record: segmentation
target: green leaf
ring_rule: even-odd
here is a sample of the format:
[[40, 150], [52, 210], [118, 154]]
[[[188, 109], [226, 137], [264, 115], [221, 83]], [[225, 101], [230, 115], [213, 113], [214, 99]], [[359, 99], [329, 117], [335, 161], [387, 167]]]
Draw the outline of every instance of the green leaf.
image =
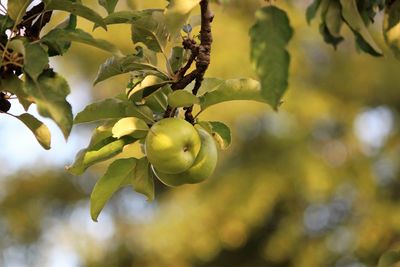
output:
[[131, 10], [119, 11], [108, 15], [104, 20], [104, 22], [108, 25], [112, 24], [116, 24], [129, 23], [130, 24], [135, 21], [145, 17], [149, 17], [154, 12], [161, 12], [164, 10], [158, 9], [149, 9], [145, 10]]
[[18, 116], [14, 116], [17, 118], [27, 126], [32, 132], [35, 136], [37, 140], [43, 148], [47, 150], [50, 149], [51, 139], [51, 135], [49, 130], [46, 125], [33, 116], [27, 113], [22, 114]]
[[359, 48], [368, 53], [374, 56], [381, 56], [382, 52], [378, 45], [375, 42], [371, 36], [357, 8], [356, 0], [340, 0], [342, 7], [342, 15], [345, 21], [354, 33], [355, 33], [357, 42], [359, 44]]
[[36, 81], [32, 80], [28, 76], [25, 83], [25, 92], [32, 97], [37, 106], [38, 111], [41, 116], [51, 118], [58, 126], [62, 131], [66, 140], [69, 135], [72, 127], [73, 118], [71, 105], [66, 100], [67, 95], [70, 93], [70, 89], [65, 79], [51, 70], [47, 70], [41, 74]]
[[288, 77], [290, 58], [289, 54], [286, 50], [286, 46], [292, 37], [293, 31], [290, 25], [287, 15], [284, 11], [273, 6], [268, 6], [261, 9], [257, 12], [257, 21], [250, 30], [251, 44], [251, 59], [258, 75], [261, 81], [262, 89], [262, 95], [273, 108], [277, 109], [281, 103], [281, 99], [288, 86]]
[[200, 1], [201, 0], [171, 0], [166, 12], [166, 20], [169, 31], [175, 35], [175, 33], [179, 33], [182, 27], [188, 19], [191, 12], [195, 7], [199, 5]]
[[107, 29], [106, 25], [103, 19], [98, 13], [91, 9], [77, 2], [72, 2], [69, 0], [44, 0], [46, 10], [56, 10], [65, 11], [84, 18], [95, 23], [95, 24], [99, 25], [105, 29]]
[[105, 8], [109, 14], [114, 12], [116, 6], [118, 2], [118, 0], [98, 0], [99, 4]]
[[397, 59], [400, 59], [400, 2], [396, 0], [390, 7], [388, 6], [385, 10], [384, 20], [383, 25], [383, 32], [386, 44], [390, 47]]
[[142, 138], [146, 136], [149, 129], [149, 128], [145, 121], [142, 120], [135, 117], [127, 117], [121, 119], [116, 123], [112, 129], [112, 133], [114, 138], [120, 138], [124, 136], [129, 136], [127, 135], [137, 138]]
[[[261, 102], [266, 102], [262, 95], [260, 84], [257, 80], [243, 78], [241, 79], [219, 80], [215, 79], [209, 84], [214, 86], [210, 87], [210, 92], [205, 92], [203, 96], [200, 96], [200, 104], [202, 111], [209, 107], [216, 104], [227, 101], [238, 100], [251, 100]], [[221, 83], [218, 86], [214, 87], [217, 83], [217, 81]], [[205, 91], [208, 89], [204, 88], [203, 90]]]
[[173, 73], [175, 73], [182, 67], [184, 59], [184, 51], [183, 47], [177, 46], [178, 47], [173, 47], [172, 50], [169, 60], [169, 63], [172, 69]]
[[84, 123], [110, 119], [118, 119], [126, 116], [127, 112], [126, 111], [127, 107], [127, 103], [113, 98], [111, 99], [106, 99], [86, 106], [84, 110], [78, 113], [74, 120], [74, 124]]
[[16, 75], [12, 75], [5, 78], [1, 79], [0, 80], [0, 87], [2, 91], [10, 92], [11, 93], [16, 95], [21, 105], [24, 107], [25, 111], [27, 111], [32, 103], [32, 99], [30, 98], [28, 94], [26, 94], [23, 88], [24, 85], [22, 80], [20, 80]]
[[212, 135], [214, 139], [217, 143], [221, 149], [225, 150], [226, 149], [230, 146], [231, 142], [231, 132], [229, 127], [223, 123], [222, 122], [214, 121], [202, 121], [198, 123], [198, 124]]
[[29, 43], [25, 43], [24, 63], [24, 67], [23, 68], [25, 73], [29, 75], [33, 80], [37, 80], [37, 79], [44, 69], [48, 68], [49, 61], [48, 56], [46, 52], [40, 44], [36, 43], [35, 44]]
[[65, 43], [72, 41], [86, 44], [112, 53], [118, 55], [122, 55], [118, 48], [113, 44], [105, 40], [93, 38], [90, 34], [80, 29], [67, 29], [57, 28], [52, 30], [44, 36], [40, 41], [47, 45], [51, 49], [61, 55], [66, 51], [65, 47]]
[[331, 44], [336, 50], [338, 44], [342, 42], [345, 39], [341, 36], [336, 36], [331, 33], [325, 22], [322, 22], [319, 27], [319, 30], [324, 40], [327, 44]]
[[154, 112], [163, 112], [167, 109], [168, 103], [168, 99], [167, 95], [172, 91], [170, 87], [166, 86], [156, 92], [145, 98], [145, 104], [151, 108]]
[[169, 33], [166, 26], [165, 21], [165, 15], [161, 12], [153, 12], [150, 16], [142, 18], [132, 22], [132, 40], [135, 44], [137, 43], [141, 43], [145, 44], [147, 48], [156, 52], [160, 52], [165, 54], [164, 50], [167, 43], [169, 37]]
[[195, 104], [199, 104], [199, 98], [187, 91], [181, 90], [177, 90], [168, 95], [168, 101], [169, 105], [173, 108], [184, 107], [189, 107]]
[[103, 177], [98, 180], [92, 192], [90, 199], [91, 206], [90, 209], [92, 219], [97, 222], [98, 217], [105, 205], [115, 192], [123, 186], [126, 185], [127, 181], [131, 179], [131, 177], [135, 175], [135, 171], [137, 162], [137, 159], [133, 158], [128, 158], [124, 159], [119, 159], [111, 163]]
[[160, 88], [167, 84], [171, 83], [173, 81], [167, 80], [167, 81], [157, 76], [153, 75], [147, 75], [142, 81], [138, 83], [131, 89], [127, 91], [127, 95], [130, 100], [132, 96], [133, 96], [140, 92], [141, 93], [141, 97], [145, 97], [148, 96], [156, 91]]
[[400, 262], [400, 252], [398, 251], [388, 251], [381, 256], [379, 260], [378, 265], [377, 267], [391, 267], [395, 264]]
[[[55, 56], [62, 55], [67, 52], [71, 45], [71, 40], [58, 40], [53, 38], [53, 43], [49, 37], [49, 39], [47, 45], [48, 46], [48, 50], [47, 52], [50, 57]], [[70, 16], [62, 22], [55, 27], [57, 29], [74, 30], [76, 29], [77, 21], [77, 16], [72, 14], [70, 14]]]
[[25, 13], [27, 8], [32, 1], [33, 0], [11, 0], [7, 2], [7, 12], [10, 18], [14, 20], [15, 24], [19, 24], [22, 18]]
[[320, 6], [322, 0], [314, 0], [308, 7], [306, 11], [306, 19], [308, 24], [310, 24], [312, 20], [316, 16], [318, 9]]
[[124, 147], [128, 145], [133, 143], [138, 140], [129, 136], [125, 136], [124, 138], [118, 139], [112, 137], [108, 137], [102, 140], [98, 140], [97, 143], [79, 151], [72, 165], [66, 167], [67, 171], [74, 175], [79, 175], [83, 174], [86, 169], [95, 164], [109, 159], [117, 155], [122, 152]]
[[161, 76], [167, 77], [164, 74], [158, 71], [157, 67], [147, 63], [142, 62], [142, 58], [135, 55], [129, 55], [125, 57], [112, 57], [106, 60], [100, 67], [96, 78], [94, 84], [98, 83], [114, 76], [126, 73], [133, 71], [145, 71], [147, 70], [157, 72]]
[[152, 124], [150, 123], [154, 123], [153, 115], [153, 111], [147, 106], [143, 105], [136, 105], [132, 103], [130, 103], [127, 108], [126, 111], [127, 113], [127, 117], [136, 117], [143, 120], [147, 123]]
[[337, 38], [341, 37], [340, 33], [343, 22], [341, 15], [341, 6], [339, 2], [340, 1], [329, 1], [329, 6], [326, 12], [324, 20], [325, 20], [326, 26], [329, 31], [331, 35]]
[[148, 199], [148, 201], [150, 201], [154, 200], [155, 191], [154, 186], [154, 181], [153, 172], [151, 171], [151, 167], [146, 156], [137, 161], [135, 172], [135, 175], [131, 177], [131, 182], [133, 189], [137, 192], [145, 195]]
[[11, 29], [13, 27], [14, 23], [14, 22], [10, 17], [9, 15], [0, 15], [0, 33], [3, 34], [7, 29]]

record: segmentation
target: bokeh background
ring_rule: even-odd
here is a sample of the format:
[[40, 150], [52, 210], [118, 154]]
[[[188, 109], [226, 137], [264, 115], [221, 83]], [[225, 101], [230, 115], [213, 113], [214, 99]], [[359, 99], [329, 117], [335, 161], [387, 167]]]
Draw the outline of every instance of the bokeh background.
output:
[[[289, 47], [292, 56], [290, 87], [278, 114], [265, 104], [244, 101], [224, 103], [210, 108], [200, 118], [224, 121], [232, 128], [234, 145], [219, 154], [220, 159], [215, 175], [204, 183], [171, 189], [156, 182], [156, 200], [150, 203], [129, 188], [119, 191], [101, 214], [98, 223], [91, 222], [89, 212], [89, 196], [94, 183], [104, 172], [107, 164], [99, 164], [91, 168], [81, 177], [74, 177], [64, 172], [64, 166], [72, 162], [76, 152], [87, 144], [94, 125], [76, 126], [67, 144], [52, 122], [45, 120], [51, 127], [53, 135], [52, 151], [44, 151], [21, 123], [5, 116], [0, 117], [0, 267], [244, 267], [316, 267], [320, 266], [351, 267], [376, 266], [380, 255], [387, 250], [400, 248], [400, 141], [399, 126], [400, 96], [400, 65], [386, 48], [383, 59], [356, 52], [351, 32], [345, 32], [346, 41], [340, 45], [338, 51], [325, 44], [318, 32], [318, 19], [308, 26], [305, 20], [305, 9], [311, 1], [280, 1], [275, 3], [289, 13], [296, 34]], [[254, 77], [249, 58], [248, 30], [254, 21], [254, 11], [266, 1], [248, 0], [231, 0], [228, 6], [212, 5], [216, 15], [213, 25], [215, 41], [213, 46], [212, 61], [208, 76], [225, 78]], [[110, 55], [89, 46], [75, 44], [65, 57], [51, 60], [55, 70], [67, 78], [73, 91], [69, 99], [76, 114], [89, 102], [112, 96], [124, 90], [129, 76], [123, 75], [92, 87], [98, 66]], [[126, 53], [133, 53], [129, 25], [109, 26], [109, 32], [97, 29], [94, 36], [113, 41]], [[154, 0], [120, 0], [117, 9], [163, 8], [167, 2]], [[376, 40], [384, 47], [380, 31], [382, 15], [371, 30]], [[79, 18], [79, 27], [90, 31], [93, 25]], [[15, 101], [11, 113], [20, 114], [22, 110]], [[59, 11], [54, 18], [55, 25], [66, 15]], [[86, 0], [85, 4], [96, 6], [95, 1]]]

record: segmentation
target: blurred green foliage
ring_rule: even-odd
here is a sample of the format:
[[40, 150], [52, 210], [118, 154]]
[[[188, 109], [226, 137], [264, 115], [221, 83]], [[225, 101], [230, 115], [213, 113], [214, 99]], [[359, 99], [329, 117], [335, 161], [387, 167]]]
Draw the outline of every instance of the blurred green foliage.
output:
[[[317, 22], [308, 27], [304, 15], [306, 1], [293, 1], [282, 5], [288, 11], [296, 34], [288, 49], [292, 55], [290, 89], [278, 114], [265, 105], [252, 102], [230, 102], [213, 107], [202, 114], [204, 119], [221, 120], [227, 122], [233, 130], [233, 146], [227, 151], [219, 154], [221, 159], [216, 174], [206, 183], [173, 189], [157, 184], [157, 199], [152, 203], [146, 203], [144, 198], [128, 190], [119, 192], [108, 205], [97, 224], [89, 222], [88, 195], [97, 177], [105, 171], [102, 165], [92, 167], [86, 177], [76, 178], [67, 175], [62, 169], [45, 171], [40, 169], [22, 170], [11, 177], [0, 177], [0, 266], [9, 266], [18, 259], [26, 266], [59, 266], [49, 264], [48, 256], [58, 249], [62, 252], [56, 260], [68, 262], [65, 266], [106, 267], [195, 267], [223, 267], [294, 266], [299, 267], [332, 266], [339, 267], [376, 266], [380, 257], [386, 250], [400, 248], [400, 137], [399, 130], [400, 90], [399, 63], [390, 57], [378, 59], [358, 54], [350, 37], [335, 51], [320, 39]], [[208, 75], [229, 78], [254, 75], [250, 67], [248, 30], [254, 19], [254, 11], [259, 5], [258, 1], [232, 0], [230, 6], [213, 6], [215, 13], [212, 61]], [[68, 79], [90, 84], [97, 73], [96, 67], [107, 57], [106, 53], [75, 43], [67, 56], [56, 60], [57, 70]], [[117, 42], [120, 48], [130, 52], [129, 27], [110, 27], [108, 33], [98, 28], [95, 36]], [[127, 76], [120, 76], [95, 86], [93, 90], [93, 98], [102, 98], [125, 89]], [[126, 1], [133, 8], [163, 7], [163, 1]], [[90, 29], [90, 23], [79, 19], [80, 27]], [[125, 152], [135, 154], [139, 149], [135, 147]], [[375, 35], [379, 44], [383, 39]]]

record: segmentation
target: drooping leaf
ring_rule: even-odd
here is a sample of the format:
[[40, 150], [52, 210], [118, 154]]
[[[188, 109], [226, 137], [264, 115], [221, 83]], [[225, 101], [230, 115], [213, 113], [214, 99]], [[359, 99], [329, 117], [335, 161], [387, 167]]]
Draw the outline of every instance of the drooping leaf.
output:
[[153, 12], [150, 16], [144, 17], [139, 19], [132, 22], [132, 40], [135, 44], [138, 43], [142, 43], [146, 45], [146, 47], [156, 52], [165, 53], [165, 47], [168, 41], [169, 33], [166, 26], [165, 19], [165, 15], [161, 12]]
[[7, 2], [7, 12], [10, 18], [14, 20], [15, 24], [21, 23], [20, 22], [28, 7], [32, 0], [12, 0]]
[[386, 8], [384, 17], [383, 30], [384, 37], [387, 44], [391, 49], [396, 57], [396, 58], [400, 59], [400, 1], [395, 1], [391, 6]]
[[147, 71], [145, 70], [156, 72], [161, 76], [165, 76], [164, 74], [158, 71], [157, 67], [147, 63], [144, 63], [140, 57], [133, 55], [129, 55], [125, 57], [112, 57], [106, 60], [100, 67], [96, 78], [94, 84], [98, 83], [114, 76], [126, 73], [133, 71]]
[[385, 253], [380, 257], [377, 267], [393, 267], [394, 265], [395, 264], [400, 262], [400, 252], [398, 251], [389, 251]]
[[107, 10], [108, 14], [113, 13], [118, 2], [118, 0], [98, 0], [99, 4], [105, 8]]
[[330, 44], [336, 49], [339, 43], [340, 43], [345, 39], [341, 36], [336, 36], [331, 33], [325, 22], [322, 22], [319, 27], [320, 34], [321, 34], [324, 40], [327, 44]]
[[171, 0], [166, 12], [166, 20], [168, 27], [169, 31], [174, 35], [175, 33], [179, 33], [179, 32], [182, 28], [182, 27], [189, 17], [190, 13], [200, 2], [200, 0]]
[[322, 0], [314, 0], [308, 7], [306, 11], [306, 19], [308, 24], [310, 24], [312, 20], [313, 19], [314, 19], [316, 15]]
[[149, 129], [149, 128], [145, 121], [142, 120], [135, 117], [127, 117], [119, 120], [114, 126], [112, 130], [113, 137], [116, 138], [120, 138], [124, 136], [129, 136], [127, 135], [137, 138], [141, 138], [145, 137]]
[[24, 85], [22, 80], [20, 80], [16, 75], [12, 75], [1, 79], [0, 80], [0, 87], [2, 91], [10, 92], [11, 93], [17, 96], [20, 103], [24, 108], [26, 112], [32, 103], [32, 100], [30, 96], [26, 94], [23, 88]]
[[286, 47], [293, 34], [287, 15], [283, 10], [273, 6], [268, 6], [260, 9], [257, 13], [257, 21], [250, 30], [251, 42], [251, 58], [261, 82], [262, 95], [273, 108], [277, 109], [281, 103], [281, 99], [288, 86], [288, 77], [290, 58], [288, 51], [287, 53]]
[[26, 43], [25, 45], [24, 62], [24, 66], [23, 68], [26, 74], [27, 74], [34, 80], [36, 80], [43, 71], [44, 69], [48, 67], [49, 61], [47, 53], [41, 45], [37, 43], [34, 44], [30, 43]]
[[68, 29], [56, 28], [52, 30], [40, 40], [45, 44], [51, 49], [57, 53], [61, 55], [66, 51], [65, 47], [65, 43], [73, 41], [86, 44], [112, 53], [116, 55], [122, 55], [118, 48], [113, 44], [105, 40], [93, 38], [90, 34], [80, 29]]
[[381, 56], [382, 52], [378, 45], [375, 42], [368, 30], [358, 10], [356, 0], [340, 0], [342, 8], [342, 15], [345, 21], [354, 33], [355, 33], [358, 46], [360, 49], [374, 56]]
[[155, 191], [154, 186], [154, 181], [153, 172], [151, 171], [151, 167], [146, 156], [137, 161], [135, 172], [135, 175], [131, 177], [131, 182], [133, 189], [137, 192], [145, 195], [148, 199], [148, 201], [150, 201], [154, 200]]
[[73, 118], [71, 105], [66, 100], [67, 95], [71, 92], [68, 84], [65, 79], [50, 69], [43, 72], [36, 81], [33, 80], [28, 77], [25, 83], [25, 92], [32, 97], [37, 106], [38, 111], [41, 116], [51, 118], [63, 132], [65, 138], [68, 137], [72, 127]]
[[221, 149], [225, 150], [226, 149], [230, 146], [231, 142], [231, 132], [229, 127], [223, 123], [222, 122], [214, 121], [200, 121], [198, 124], [212, 135], [214, 139], [217, 143]]
[[127, 145], [134, 143], [137, 139], [129, 136], [125, 136], [124, 138], [118, 139], [112, 137], [108, 137], [102, 140], [98, 140], [97, 144], [90, 145], [86, 148], [79, 151], [72, 165], [66, 167], [67, 171], [74, 175], [79, 175], [83, 174], [86, 169], [95, 164], [109, 159], [117, 155], [122, 152], [124, 147]]
[[[221, 80], [213, 79], [213, 82], [209, 84], [214, 86], [210, 87], [210, 92], [205, 91], [204, 95], [200, 96], [200, 105], [202, 110], [203, 110], [211, 106], [222, 102], [236, 100], [251, 100], [261, 102], [266, 102], [262, 95], [260, 83], [256, 80], [243, 78], [241, 79]], [[215, 85], [220, 82], [220, 85], [215, 87]], [[206, 91], [206, 88], [202, 89]]]
[[74, 120], [74, 124], [84, 123], [102, 120], [113, 119], [117, 119], [125, 117], [127, 113], [126, 111], [127, 107], [126, 103], [117, 99], [111, 98], [113, 99], [106, 99], [86, 106], [84, 110], [78, 113]]
[[98, 13], [91, 9], [85, 6], [78, 2], [73, 2], [69, 0], [44, 0], [45, 5], [45, 9], [48, 10], [56, 10], [65, 11], [70, 13], [84, 18], [95, 23], [95, 24], [99, 25], [105, 29], [106, 29], [106, 25], [103, 19]]
[[125, 159], [119, 159], [111, 163], [103, 177], [98, 180], [92, 192], [90, 199], [90, 203], [91, 205], [90, 210], [92, 219], [97, 222], [98, 217], [100, 213], [108, 201], [117, 190], [128, 183], [128, 182], [135, 174], [137, 159], [133, 158], [127, 158]]
[[334, 0], [336, 1], [331, 1], [329, 2], [329, 6], [326, 12], [324, 21], [325, 21], [327, 29], [328, 29], [331, 35], [337, 38], [338, 38], [342, 37], [340, 33], [343, 22], [341, 15], [341, 6], [338, 0]]
[[168, 95], [168, 103], [172, 108], [185, 107], [189, 107], [195, 104], [199, 104], [199, 98], [187, 91], [181, 90], [177, 90]]
[[[50, 37], [47, 41], [48, 50], [47, 52], [50, 57], [55, 56], [62, 55], [67, 52], [71, 45], [71, 41], [66, 38], [63, 38], [66, 40], [55, 40], [54, 38], [52, 43]], [[70, 14], [70, 16], [62, 22], [55, 27], [56, 29], [75, 30], [77, 25], [77, 16], [72, 14]]]
[[27, 126], [32, 132], [37, 140], [43, 148], [47, 150], [50, 149], [51, 139], [51, 135], [49, 130], [46, 125], [30, 114], [26, 113], [22, 114], [18, 116], [14, 116], [17, 118]]

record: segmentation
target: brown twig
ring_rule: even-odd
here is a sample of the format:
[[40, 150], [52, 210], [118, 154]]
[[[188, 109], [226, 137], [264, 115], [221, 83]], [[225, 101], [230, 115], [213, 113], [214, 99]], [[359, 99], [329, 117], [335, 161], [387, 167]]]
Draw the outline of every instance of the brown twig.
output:
[[[186, 65], [179, 70], [176, 74], [177, 81], [172, 86], [172, 90], [179, 90], [183, 89], [195, 80], [195, 85], [192, 92], [196, 96], [200, 88], [206, 72], [210, 63], [210, 57], [212, 41], [213, 41], [211, 27], [214, 16], [209, 7], [209, 0], [201, 0], [200, 4], [201, 12], [200, 44], [198, 46], [193, 39], [187, 38], [183, 40], [183, 48], [191, 51], [191, 55]], [[194, 125], [194, 118], [192, 114], [193, 106], [185, 108], [185, 119]], [[194, 62], [196, 62], [196, 69], [191, 72], [192, 73], [186, 74], [186, 73]], [[165, 116], [170, 117], [172, 109], [169, 106], [165, 112]]]

